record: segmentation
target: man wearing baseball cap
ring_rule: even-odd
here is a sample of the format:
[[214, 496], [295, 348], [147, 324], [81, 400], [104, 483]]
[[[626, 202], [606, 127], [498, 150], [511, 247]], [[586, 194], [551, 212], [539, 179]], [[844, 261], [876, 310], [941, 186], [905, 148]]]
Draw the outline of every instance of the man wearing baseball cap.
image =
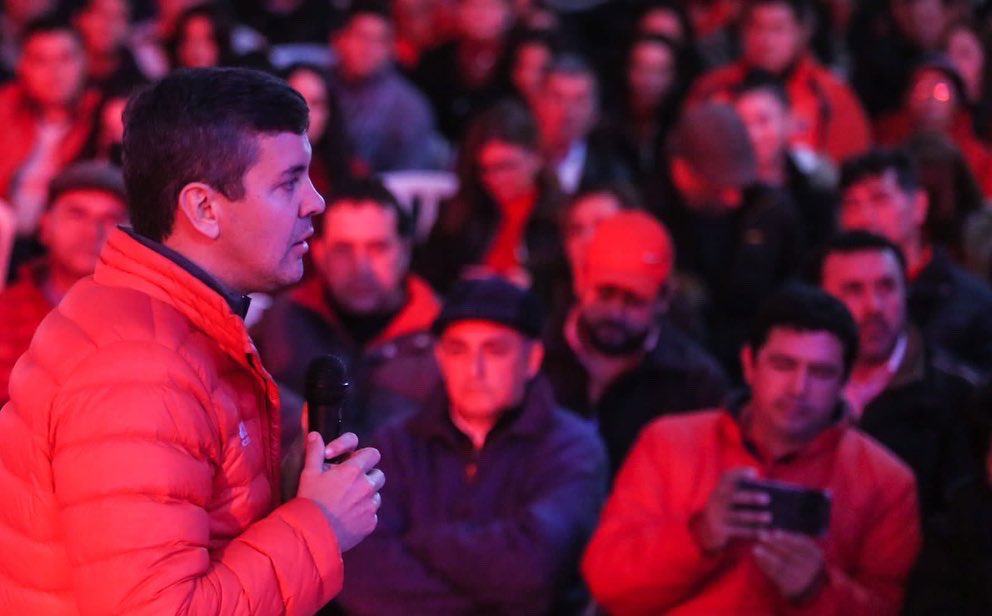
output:
[[634, 210], [619, 213], [598, 225], [576, 275], [576, 301], [560, 324], [551, 330], [544, 368], [562, 405], [596, 421], [609, 453], [612, 469], [615, 473], [641, 428], [655, 418], [665, 414], [719, 405], [726, 388], [725, 379], [715, 360], [665, 318], [668, 307], [668, 284], [675, 256], [672, 241], [664, 227], [650, 215]]
[[8, 400], [8, 381], [15, 362], [27, 349], [35, 330], [48, 313], [76, 281], [93, 273], [100, 252], [110, 231], [127, 220], [124, 182], [120, 169], [106, 163], [91, 161], [76, 164], [66, 169], [54, 178], [49, 186], [47, 207], [40, 221], [39, 239], [48, 252], [42, 257], [21, 267], [17, 282], [0, 294], [0, 379], [0, 406]]
[[708, 332], [707, 346], [728, 371], [739, 372], [739, 350], [756, 307], [763, 299], [791, 276], [803, 253], [803, 231], [797, 208], [786, 193], [759, 182], [755, 156], [745, 125], [730, 104], [705, 103], [688, 109], [672, 132], [669, 144], [670, 191], [658, 200], [664, 205], [660, 217], [670, 229], [676, 242], [679, 272], [697, 289]]
[[533, 294], [496, 277], [457, 282], [435, 323], [436, 354], [445, 386], [418, 414], [382, 428], [373, 440], [382, 454], [382, 470], [389, 474], [376, 531], [361, 545], [345, 555], [348, 574], [339, 602], [347, 614], [527, 614], [576, 613], [584, 598], [575, 572], [578, 556], [596, 522], [606, 485], [606, 454], [592, 426], [558, 407], [548, 384], [539, 374], [542, 357], [540, 305]]

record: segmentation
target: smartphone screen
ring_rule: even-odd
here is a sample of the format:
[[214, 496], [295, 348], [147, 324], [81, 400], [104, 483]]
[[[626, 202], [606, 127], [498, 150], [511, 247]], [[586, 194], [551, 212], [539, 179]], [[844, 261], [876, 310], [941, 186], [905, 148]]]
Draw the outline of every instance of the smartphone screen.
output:
[[742, 480], [739, 485], [749, 490], [765, 492], [770, 496], [770, 503], [766, 508], [772, 512], [771, 528], [817, 537], [825, 536], [829, 529], [831, 505], [831, 496], [829, 491], [809, 488], [800, 485], [768, 480]]

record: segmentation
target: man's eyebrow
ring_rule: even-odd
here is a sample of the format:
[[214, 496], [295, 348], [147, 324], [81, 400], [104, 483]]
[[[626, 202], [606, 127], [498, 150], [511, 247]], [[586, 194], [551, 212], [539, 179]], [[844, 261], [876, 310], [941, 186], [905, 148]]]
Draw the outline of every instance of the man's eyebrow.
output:
[[283, 171], [281, 175], [287, 177], [296, 176], [306, 172], [308, 168], [307, 165], [300, 164], [289, 168]]

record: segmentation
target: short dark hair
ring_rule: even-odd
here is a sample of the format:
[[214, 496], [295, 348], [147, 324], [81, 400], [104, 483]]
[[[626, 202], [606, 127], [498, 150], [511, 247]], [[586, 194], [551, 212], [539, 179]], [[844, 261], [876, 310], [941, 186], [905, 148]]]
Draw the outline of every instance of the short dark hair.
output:
[[563, 222], [571, 213], [579, 202], [591, 196], [603, 194], [609, 195], [616, 199], [622, 210], [645, 210], [643, 202], [636, 188], [627, 181], [615, 181], [596, 184], [580, 190], [568, 198], [562, 211], [562, 218]]
[[842, 193], [852, 186], [866, 179], [883, 175], [891, 170], [895, 172], [898, 185], [906, 193], [914, 193], [920, 189], [920, 181], [918, 172], [915, 164], [910, 156], [902, 150], [877, 148], [864, 154], [850, 158], [844, 161], [841, 170], [839, 187]]
[[781, 288], [764, 301], [752, 322], [747, 343], [755, 355], [767, 341], [773, 329], [782, 328], [806, 332], [826, 332], [834, 336], [842, 344], [844, 379], [848, 377], [858, 352], [858, 329], [851, 314], [842, 302], [820, 289], [806, 284], [792, 283]]
[[806, 279], [811, 283], [821, 286], [823, 278], [823, 269], [826, 259], [833, 254], [846, 254], [870, 251], [888, 251], [892, 253], [898, 262], [899, 268], [904, 280], [906, 279], [907, 264], [905, 256], [901, 249], [894, 243], [882, 236], [863, 230], [853, 230], [839, 233], [832, 236], [818, 249], [808, 264]]
[[282, 133], [305, 134], [308, 124], [308, 108], [302, 96], [281, 79], [256, 70], [237, 68], [179, 69], [133, 97], [124, 112], [123, 171], [127, 189], [131, 222], [136, 232], [155, 241], [168, 237], [173, 229], [179, 193], [190, 182], [204, 182], [231, 199], [244, 197], [243, 177], [258, 156], [256, 137]]
[[747, 72], [742, 81], [733, 88], [732, 92], [735, 100], [747, 94], [757, 92], [765, 92], [771, 95], [787, 108], [791, 108], [791, 102], [788, 93], [782, 80], [776, 77], [769, 72], [761, 69], [752, 69]]
[[599, 79], [597, 73], [589, 62], [583, 56], [571, 51], [560, 53], [554, 60], [553, 60], [546, 71], [544, 79], [546, 83], [550, 77], [554, 75], [583, 76], [588, 77], [592, 82], [593, 86], [594, 96], [598, 98], [599, 94]]
[[346, 27], [351, 23], [353, 19], [361, 15], [369, 15], [377, 17], [392, 25], [394, 22], [393, 15], [389, 3], [382, 0], [354, 0], [347, 9], [345, 13], [342, 25]]
[[744, 3], [743, 21], [749, 19], [753, 11], [758, 7], [772, 4], [785, 6], [791, 10], [797, 22], [801, 24], [809, 24], [815, 16], [813, 4], [810, 0], [753, 0]]
[[[385, 209], [394, 211], [396, 215], [396, 231], [401, 238], [408, 238], [412, 237], [415, 225], [412, 213], [402, 206], [394, 195], [379, 179], [372, 177], [364, 177], [351, 179], [335, 184], [328, 196], [325, 213], [341, 203], [347, 201], [351, 202], [370, 201], [374, 202]], [[314, 218], [315, 233], [319, 236], [323, 234], [323, 215]]]
[[40, 35], [58, 33], [63, 32], [72, 36], [81, 47], [82, 45], [82, 39], [79, 32], [65, 16], [60, 13], [52, 13], [38, 18], [31, 21], [25, 26], [22, 34], [21, 43], [22, 48], [34, 37]]

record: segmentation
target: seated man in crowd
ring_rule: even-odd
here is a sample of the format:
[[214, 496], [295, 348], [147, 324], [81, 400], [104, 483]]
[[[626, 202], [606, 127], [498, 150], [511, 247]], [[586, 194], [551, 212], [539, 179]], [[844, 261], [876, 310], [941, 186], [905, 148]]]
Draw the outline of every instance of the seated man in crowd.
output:
[[575, 564], [595, 524], [606, 486], [606, 454], [592, 426], [557, 406], [548, 384], [539, 374], [543, 351], [539, 338], [542, 317], [534, 295], [497, 278], [466, 280], [456, 284], [435, 325], [437, 358], [444, 377], [444, 390], [415, 416], [386, 427], [373, 439], [382, 453], [382, 469], [389, 477], [375, 534], [346, 557], [348, 576], [340, 602], [347, 614], [384, 616], [414, 614], [525, 614], [576, 613], [583, 600]]
[[672, 243], [662, 225], [646, 213], [627, 210], [599, 223], [587, 248], [576, 281], [577, 298], [564, 319], [550, 330], [544, 369], [554, 386], [557, 400], [568, 408], [595, 419], [609, 452], [612, 472], [616, 472], [642, 428], [656, 417], [666, 414], [720, 405], [727, 383], [715, 360], [665, 318], [669, 301], [667, 285], [674, 258]]
[[922, 513], [925, 519], [942, 508], [947, 490], [972, 474], [973, 465], [967, 451], [964, 412], [974, 385], [961, 376], [962, 371], [954, 369], [953, 360], [935, 357], [907, 316], [905, 262], [899, 248], [882, 237], [865, 232], [847, 232], [830, 239], [822, 250], [812, 272], [821, 288], [845, 304], [857, 324], [859, 337], [858, 354], [844, 392], [853, 419], [860, 429], [893, 451], [912, 468], [916, 476]]
[[755, 72], [748, 75], [734, 90], [734, 106], [747, 128], [756, 157], [759, 179], [767, 185], [786, 191], [792, 199], [802, 220], [805, 236], [811, 246], [819, 246], [836, 228], [835, 214], [837, 197], [835, 170], [825, 159], [806, 147], [792, 145], [791, 140], [794, 123], [792, 105], [782, 83], [766, 73]]
[[352, 5], [343, 28], [334, 35], [334, 46], [339, 63], [332, 73], [331, 89], [339, 104], [344, 122], [357, 156], [374, 172], [395, 170], [432, 168], [442, 163], [443, 148], [440, 136], [435, 134], [433, 114], [429, 101], [392, 66], [394, 31], [388, 6], [365, 0], [360, 0]]
[[908, 295], [909, 314], [921, 331], [928, 348], [946, 350], [984, 375], [992, 374], [992, 289], [951, 262], [945, 251], [927, 241], [924, 230], [929, 205], [927, 194], [920, 184], [919, 174], [908, 157], [898, 151], [877, 150], [845, 162], [842, 169], [840, 187], [842, 196], [839, 223], [844, 230], [864, 230], [879, 234], [899, 246], [906, 259], [909, 284]]
[[0, 294], [0, 406], [8, 399], [7, 386], [14, 363], [27, 349], [38, 325], [76, 281], [93, 273], [101, 250], [114, 226], [127, 222], [127, 211], [124, 182], [119, 169], [102, 163], [80, 163], [66, 169], [51, 182], [48, 193], [48, 206], [40, 221], [40, 240], [47, 250], [46, 255], [22, 266], [18, 281]]
[[737, 62], [717, 69], [701, 78], [690, 92], [691, 102], [699, 102], [709, 99], [728, 100], [732, 95], [732, 91], [745, 77], [748, 72], [756, 69], [768, 72], [782, 80], [792, 101], [794, 121], [793, 143], [804, 145], [836, 162], [864, 151], [871, 145], [870, 125], [854, 91], [817, 62], [809, 48], [813, 17], [813, 2], [809, 0], [756, 0], [744, 4], [742, 23], [742, 58]]
[[[0, 195], [12, 204], [16, 213], [18, 235], [23, 241], [31, 238], [35, 232], [46, 201], [48, 184], [59, 170], [79, 155], [88, 137], [93, 113], [98, 105], [99, 93], [86, 87], [85, 53], [79, 35], [68, 22], [46, 17], [29, 25], [24, 34], [23, 52], [18, 63], [17, 80], [0, 87], [0, 117], [4, 118], [4, 129], [0, 134]], [[15, 261], [23, 257], [24, 253], [18, 250]]]
[[604, 132], [597, 129], [600, 114], [599, 85], [596, 73], [581, 57], [566, 54], [552, 63], [548, 68], [535, 101], [533, 111], [541, 131], [542, 151], [547, 167], [553, 170], [562, 193], [569, 195], [596, 185], [630, 179], [632, 175], [615, 148], [607, 139]]
[[[317, 223], [312, 252], [316, 275], [278, 298], [252, 333], [264, 363], [279, 384], [301, 397], [304, 393], [305, 375], [310, 362], [319, 355], [330, 354], [342, 358], [349, 370], [353, 387], [344, 410], [344, 428], [365, 437], [388, 420], [417, 409], [440, 381], [432, 353], [429, 327], [438, 314], [439, 304], [430, 286], [409, 272], [413, 221], [391, 193], [376, 180], [366, 179], [340, 185], [328, 200], [325, 212]], [[284, 426], [300, 425], [294, 418], [288, 418]], [[284, 411], [299, 413], [299, 406]]]
[[[622, 468], [581, 567], [595, 599], [612, 614], [722, 614], [751, 615], [817, 613], [864, 615], [896, 614], [901, 606], [905, 579], [917, 553], [920, 540], [916, 493], [912, 472], [890, 452], [848, 425], [841, 396], [857, 352], [858, 332], [842, 303], [815, 288], [790, 287], [769, 298], [757, 315], [750, 338], [740, 354], [751, 396], [726, 408], [657, 420], [645, 430]], [[828, 532], [816, 537], [774, 527], [767, 491], [746, 488], [740, 482], [760, 477], [832, 492]]]

